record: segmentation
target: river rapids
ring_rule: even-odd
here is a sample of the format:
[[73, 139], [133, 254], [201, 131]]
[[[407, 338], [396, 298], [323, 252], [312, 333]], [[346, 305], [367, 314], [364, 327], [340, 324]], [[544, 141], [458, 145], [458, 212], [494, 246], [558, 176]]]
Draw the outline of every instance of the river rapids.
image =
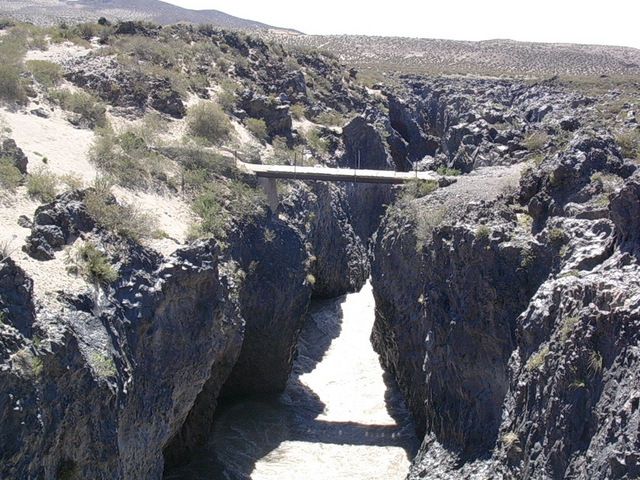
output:
[[164, 480], [328, 480], [403, 480], [419, 444], [412, 423], [394, 383], [383, 371], [369, 341], [374, 315], [374, 304], [371, 288], [368, 283], [360, 292], [333, 299], [312, 302], [298, 346], [299, 353], [285, 391], [277, 397], [246, 400], [219, 407], [214, 428], [207, 445], [185, 466], [167, 473]]

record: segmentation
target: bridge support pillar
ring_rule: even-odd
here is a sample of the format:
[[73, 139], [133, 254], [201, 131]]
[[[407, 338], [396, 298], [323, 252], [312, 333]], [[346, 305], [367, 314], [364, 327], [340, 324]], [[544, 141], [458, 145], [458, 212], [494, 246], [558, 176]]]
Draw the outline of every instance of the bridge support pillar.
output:
[[279, 202], [278, 200], [277, 187], [277, 180], [274, 178], [270, 178], [258, 177], [258, 183], [262, 188], [267, 197], [268, 203], [272, 211], [272, 212], [276, 213]]

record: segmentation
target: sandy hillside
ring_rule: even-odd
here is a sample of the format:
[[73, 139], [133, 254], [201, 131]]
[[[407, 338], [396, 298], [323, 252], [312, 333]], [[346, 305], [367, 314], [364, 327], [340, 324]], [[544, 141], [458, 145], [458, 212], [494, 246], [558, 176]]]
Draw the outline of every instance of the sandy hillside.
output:
[[[17, 112], [4, 108], [0, 110], [5, 137], [12, 138], [29, 159], [28, 168], [29, 174], [42, 168], [59, 177], [68, 174], [79, 177], [86, 186], [91, 184], [98, 172], [88, 159], [88, 152], [95, 135], [92, 131], [76, 128], [65, 119], [63, 112], [33, 103]], [[47, 302], [54, 300], [52, 292], [61, 285], [69, 287], [76, 283], [79, 288], [84, 285], [83, 281], [67, 274], [64, 261], [66, 255], [64, 251], [58, 252], [55, 261], [39, 261], [33, 259], [20, 250], [31, 230], [18, 225], [18, 219], [22, 216], [32, 219], [39, 202], [28, 197], [26, 186], [18, 187], [16, 194], [2, 194], [0, 205], [0, 244], [11, 252], [11, 256], [34, 280], [34, 286], [37, 296]], [[191, 217], [188, 205], [179, 196], [165, 196], [143, 192], [133, 192], [114, 187], [113, 192], [119, 200], [133, 203], [136, 207], [157, 217], [160, 230], [167, 234], [165, 239], [149, 241], [151, 246], [168, 255], [184, 242], [186, 229]], [[31, 112], [37, 109], [43, 109], [50, 118], [42, 118]], [[66, 188], [61, 180], [57, 183], [59, 193]]]

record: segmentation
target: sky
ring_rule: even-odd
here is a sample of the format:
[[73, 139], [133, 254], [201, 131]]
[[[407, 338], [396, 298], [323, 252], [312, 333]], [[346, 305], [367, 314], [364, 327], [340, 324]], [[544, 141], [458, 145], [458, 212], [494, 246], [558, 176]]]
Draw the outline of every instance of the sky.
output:
[[308, 34], [354, 34], [468, 40], [507, 39], [536, 42], [595, 44], [640, 47], [640, 2], [636, 0], [577, 1], [573, 0], [536, 0], [529, 2], [519, 2], [512, 0], [394, 0], [381, 2], [345, 0], [238, 0], [231, 2], [208, 0], [162, 0], [185, 8], [218, 10], [231, 15], [276, 26], [295, 29]]

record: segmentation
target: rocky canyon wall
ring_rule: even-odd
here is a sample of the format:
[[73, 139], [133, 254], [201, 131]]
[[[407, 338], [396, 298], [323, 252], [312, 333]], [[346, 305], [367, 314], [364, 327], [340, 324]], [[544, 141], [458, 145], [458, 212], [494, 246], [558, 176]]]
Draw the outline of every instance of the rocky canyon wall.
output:
[[[639, 201], [636, 164], [623, 159], [608, 130], [582, 126], [593, 114], [592, 101], [573, 92], [564, 94], [553, 84], [524, 85], [468, 81], [454, 86], [412, 84], [414, 96], [395, 102], [406, 110], [393, 114], [395, 128], [411, 141], [433, 141], [433, 150], [426, 161], [471, 172], [452, 185], [420, 198], [401, 201], [388, 210], [373, 247], [372, 277], [377, 313], [372, 340], [386, 368], [393, 372], [425, 439], [408, 478], [510, 478], [529, 479], [596, 478], [633, 478], [638, 475], [638, 392], [633, 384], [637, 368], [638, 268], [637, 217]], [[532, 144], [527, 141], [534, 129], [544, 131], [544, 142], [536, 156], [531, 156]], [[517, 162], [531, 158], [524, 166]]]

